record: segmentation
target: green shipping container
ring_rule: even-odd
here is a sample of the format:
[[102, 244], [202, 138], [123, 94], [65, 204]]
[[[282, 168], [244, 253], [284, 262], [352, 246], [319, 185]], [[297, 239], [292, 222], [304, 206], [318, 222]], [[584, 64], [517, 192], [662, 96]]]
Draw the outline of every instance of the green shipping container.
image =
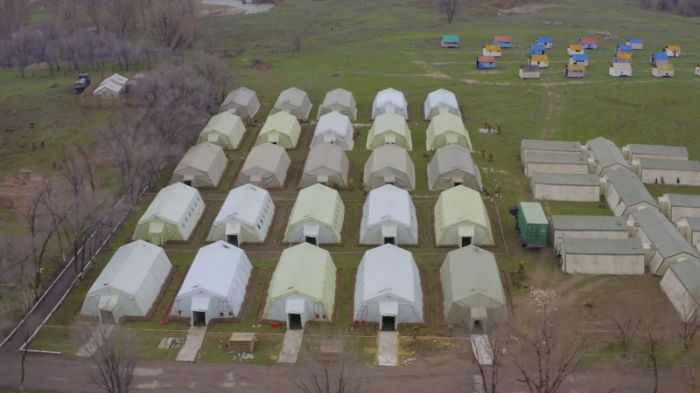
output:
[[522, 246], [527, 248], [542, 247], [546, 246], [548, 239], [549, 224], [541, 204], [537, 202], [520, 202], [517, 217], [517, 229], [520, 235], [520, 241]]

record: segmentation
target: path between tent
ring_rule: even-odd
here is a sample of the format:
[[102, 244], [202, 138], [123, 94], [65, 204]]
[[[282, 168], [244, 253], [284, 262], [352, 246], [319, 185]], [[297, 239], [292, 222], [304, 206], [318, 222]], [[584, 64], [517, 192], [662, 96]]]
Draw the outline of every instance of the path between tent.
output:
[[378, 343], [377, 362], [379, 366], [398, 366], [398, 332], [390, 331], [380, 331], [378, 335]]
[[492, 351], [488, 335], [471, 335], [470, 337], [473, 351], [476, 359], [481, 365], [485, 365], [489, 366], [493, 364], [493, 360]]
[[104, 339], [109, 337], [114, 329], [114, 325], [99, 325], [94, 329], [93, 329], [90, 336], [88, 340], [84, 345], [80, 347], [76, 353], [76, 356], [81, 357], [90, 357], [101, 344]]
[[292, 364], [296, 363], [299, 352], [301, 348], [303, 337], [303, 329], [295, 330], [290, 329], [286, 331], [283, 342], [283, 346], [278, 358], [278, 363], [287, 363]]
[[206, 332], [206, 326], [191, 326], [188, 330], [187, 336], [183, 345], [176, 357], [176, 361], [195, 362], [197, 354], [203, 342]]

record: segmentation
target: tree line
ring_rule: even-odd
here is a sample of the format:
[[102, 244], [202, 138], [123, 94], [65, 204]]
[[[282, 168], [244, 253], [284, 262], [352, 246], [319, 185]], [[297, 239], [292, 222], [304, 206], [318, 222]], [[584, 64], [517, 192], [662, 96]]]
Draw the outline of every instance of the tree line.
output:
[[639, 0], [640, 7], [645, 10], [653, 10], [673, 13], [684, 16], [700, 16], [700, 0]]

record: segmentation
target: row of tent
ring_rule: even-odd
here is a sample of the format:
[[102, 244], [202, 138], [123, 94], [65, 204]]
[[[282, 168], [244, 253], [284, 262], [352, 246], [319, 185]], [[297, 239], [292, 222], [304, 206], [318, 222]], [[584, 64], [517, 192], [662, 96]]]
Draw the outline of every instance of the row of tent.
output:
[[[81, 309], [81, 314], [96, 317], [104, 324], [118, 323], [123, 317], [141, 317], [149, 315], [173, 268], [163, 248], [138, 240], [118, 248], [87, 294]], [[411, 253], [393, 245], [385, 244], [365, 252], [358, 268], [355, 283], [353, 319], [363, 323], [376, 323], [384, 330], [395, 330], [399, 324], [418, 324], [424, 321], [423, 295], [419, 270]], [[303, 243], [283, 250], [268, 288], [263, 314], [264, 320], [284, 322], [289, 329], [302, 329], [308, 321], [332, 321], [334, 317], [336, 288], [336, 267], [329, 252], [311, 244]], [[170, 317], [187, 319], [192, 325], [207, 325], [212, 319], [239, 318], [253, 267], [244, 250], [225, 242], [217, 241], [198, 250], [170, 309]], [[483, 324], [506, 317], [506, 299], [494, 254], [473, 245], [448, 252], [440, 270], [443, 292], [443, 310], [446, 323]]]
[[[194, 188], [181, 183], [175, 183], [162, 189], [138, 221], [133, 236], [134, 241], [138, 239], [161, 245], [169, 241], [185, 241], [190, 238], [202, 216], [205, 207], [199, 192]], [[236, 246], [246, 243], [262, 243], [267, 239], [275, 211], [275, 206], [267, 190], [251, 184], [245, 184], [230, 191], [213, 222], [207, 237], [208, 241], [224, 240]], [[461, 185], [447, 189], [440, 194], [433, 211], [436, 244], [440, 246], [483, 245], [494, 245], [494, 239], [487, 210], [478, 192]], [[387, 184], [370, 191], [364, 205], [360, 230], [360, 244], [374, 245], [387, 243], [398, 244], [418, 244], [418, 224], [415, 207], [407, 190]], [[316, 244], [339, 244], [345, 215], [345, 207], [338, 191], [320, 184], [315, 184], [301, 190], [293, 206], [284, 235], [284, 242], [296, 243], [305, 242]]]

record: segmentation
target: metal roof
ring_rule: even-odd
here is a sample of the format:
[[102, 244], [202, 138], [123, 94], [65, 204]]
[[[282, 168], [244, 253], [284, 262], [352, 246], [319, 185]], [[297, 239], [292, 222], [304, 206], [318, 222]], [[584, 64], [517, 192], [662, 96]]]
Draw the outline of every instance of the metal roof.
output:
[[671, 206], [676, 207], [683, 207], [700, 208], [700, 195], [671, 194], [664, 194], [663, 197], [666, 197], [669, 201]]
[[600, 179], [597, 175], [587, 174], [575, 174], [555, 173], [535, 172], [530, 181], [535, 184], [567, 185], [570, 186], [600, 186]]
[[689, 227], [693, 232], [698, 231], [700, 231], [700, 217], [689, 217], [684, 219], [688, 221]]
[[692, 255], [696, 255], [697, 253], [676, 228], [666, 217], [654, 209], [643, 209], [631, 214], [632, 219], [636, 222], [652, 244], [652, 247], [664, 258], [672, 257], [679, 254], [684, 253]]
[[690, 171], [695, 172], [700, 171], [700, 161], [688, 160], [672, 160], [664, 159], [644, 158], [640, 158], [639, 161], [642, 169], [674, 170], [677, 171]]
[[589, 216], [567, 215], [552, 215], [551, 220], [553, 229], [558, 230], [596, 231], [627, 231], [628, 229], [626, 221], [624, 217], [606, 216]]
[[562, 244], [562, 249], [565, 254], [600, 255], [644, 255], [645, 252], [641, 240], [636, 238], [628, 239], [600, 239], [578, 238], [568, 238], [564, 237]]
[[520, 208], [523, 212], [528, 223], [533, 224], [549, 224], [541, 204], [538, 202], [520, 202]]
[[600, 137], [587, 141], [587, 146], [596, 160], [603, 169], [617, 164], [627, 167], [629, 167], [629, 162], [625, 160], [621, 152], [613, 142], [605, 138]]
[[630, 144], [626, 146], [632, 154], [657, 155], [683, 157], [687, 158], [689, 154], [687, 148], [684, 146], [651, 145], [651, 144]]
[[631, 206], [640, 203], [645, 202], [653, 206], [659, 207], [658, 206], [656, 199], [651, 195], [637, 176], [627, 169], [623, 168], [611, 170], [606, 173], [606, 176], [609, 184], [614, 187], [623, 203], [627, 206]]
[[693, 297], [696, 301], [700, 301], [700, 261], [696, 260], [690, 260], [679, 263], [673, 264], [670, 269], [685, 288]]
[[523, 139], [521, 142], [521, 150], [550, 150], [555, 151], [578, 152], [582, 150], [580, 142], [571, 141], [541, 140]]
[[526, 159], [527, 163], [572, 164], [588, 165], [588, 161], [585, 155], [582, 153], [578, 156], [570, 154], [560, 154], [553, 152], [532, 152], [528, 153]]

